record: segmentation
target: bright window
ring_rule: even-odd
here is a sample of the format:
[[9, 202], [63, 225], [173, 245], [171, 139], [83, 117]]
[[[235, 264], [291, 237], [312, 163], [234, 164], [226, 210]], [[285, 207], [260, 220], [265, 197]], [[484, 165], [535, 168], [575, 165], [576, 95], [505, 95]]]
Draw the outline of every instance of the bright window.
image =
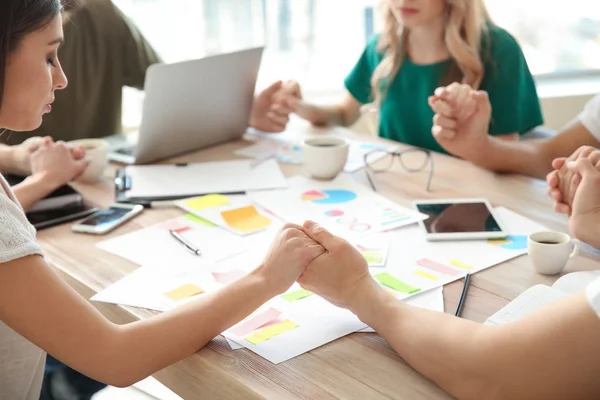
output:
[[[376, 0], [114, 0], [139, 26], [148, 39], [168, 62], [193, 58], [255, 46], [267, 45], [259, 80], [259, 87], [277, 79], [295, 79], [301, 81], [306, 92], [331, 92], [342, 88], [344, 78], [358, 58], [368, 37], [378, 29]], [[510, 31], [520, 41], [533, 74], [547, 74], [588, 71], [600, 69], [600, 0], [572, 0], [562, 5], [544, 0], [485, 0], [496, 23]]]

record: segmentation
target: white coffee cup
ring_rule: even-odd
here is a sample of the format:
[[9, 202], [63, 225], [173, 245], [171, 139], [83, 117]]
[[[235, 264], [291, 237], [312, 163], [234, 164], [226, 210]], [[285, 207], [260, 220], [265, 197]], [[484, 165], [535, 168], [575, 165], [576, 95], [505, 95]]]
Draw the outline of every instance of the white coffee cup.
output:
[[105, 140], [99, 139], [81, 139], [68, 142], [73, 146], [79, 146], [85, 149], [86, 154], [84, 159], [89, 160], [89, 164], [81, 176], [76, 180], [80, 182], [93, 183], [100, 180], [108, 164], [108, 144]]
[[343, 170], [348, 158], [349, 148], [349, 142], [344, 139], [335, 137], [321, 137], [304, 140], [302, 144], [302, 154], [304, 166], [312, 177], [318, 179], [333, 179]]
[[578, 254], [579, 248], [577, 242], [568, 235], [560, 232], [546, 231], [548, 232], [538, 232], [533, 234], [528, 237], [528, 253], [534, 268], [539, 273], [545, 275], [552, 275], [560, 273], [566, 265], [569, 259]]

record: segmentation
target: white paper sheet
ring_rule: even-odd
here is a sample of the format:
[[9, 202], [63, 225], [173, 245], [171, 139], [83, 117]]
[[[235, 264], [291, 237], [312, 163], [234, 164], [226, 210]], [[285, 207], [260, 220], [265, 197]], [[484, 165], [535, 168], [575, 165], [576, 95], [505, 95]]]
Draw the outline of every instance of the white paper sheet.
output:
[[328, 182], [312, 180], [299, 176], [288, 179], [289, 189], [251, 192], [247, 193], [255, 202], [287, 221], [301, 224], [306, 220], [310, 219], [316, 221], [336, 234], [352, 241], [370, 234], [412, 224], [426, 218], [426, 216], [414, 210], [398, 205], [347, 177], [339, 175], [335, 180]]
[[244, 192], [250, 190], [259, 190], [281, 188], [287, 187], [286, 179], [275, 160], [268, 160], [252, 168], [252, 161], [232, 161], [189, 164], [184, 166], [170, 165], [156, 165], [130, 166], [126, 167], [126, 172], [132, 181], [131, 189], [127, 191], [127, 198], [152, 198], [170, 196], [190, 197], [196, 195], [214, 193], [227, 193]]
[[[181, 217], [101, 242], [96, 245], [102, 249], [129, 260], [139, 265], [163, 265], [165, 269], [185, 265], [211, 265], [216, 262], [244, 252], [248, 249], [244, 241], [238, 236], [211, 224], [203, 223], [193, 218]], [[193, 244], [202, 252], [201, 256], [195, 255], [171, 236], [168, 229], [175, 229], [179, 227], [190, 227], [189, 230], [181, 232], [180, 235]]]
[[508, 232], [514, 239], [501, 244], [484, 240], [437, 242], [428, 242], [424, 237], [422, 229], [418, 226], [402, 228], [389, 232], [392, 236], [392, 242], [385, 269], [370, 268], [372, 275], [376, 276], [384, 272], [412, 288], [419, 290], [414, 293], [400, 292], [398, 298], [407, 298], [417, 293], [421, 293], [463, 278], [468, 273], [472, 274], [483, 270], [523, 255], [527, 252], [525, 239], [529, 234], [548, 229], [505, 208], [498, 207], [495, 214], [502, 220]]
[[161, 311], [167, 311], [192, 300], [198, 296], [189, 297], [175, 302], [165, 294], [184, 285], [192, 284], [204, 291], [201, 295], [217, 289], [221, 286], [215, 281], [208, 269], [201, 267], [174, 268], [170, 270], [149, 265], [141, 267], [91, 298], [93, 301], [137, 307]]
[[270, 303], [270, 307], [275, 307], [283, 311], [282, 320], [289, 320], [299, 325], [297, 328], [285, 332], [257, 345], [252, 344], [242, 337], [237, 336], [230, 332], [224, 332], [223, 336], [238, 343], [275, 364], [283, 362], [358, 330], [365, 328], [365, 324], [358, 320], [351, 312], [334, 306], [318, 296], [314, 295], [287, 305], [284, 300], [276, 299]]

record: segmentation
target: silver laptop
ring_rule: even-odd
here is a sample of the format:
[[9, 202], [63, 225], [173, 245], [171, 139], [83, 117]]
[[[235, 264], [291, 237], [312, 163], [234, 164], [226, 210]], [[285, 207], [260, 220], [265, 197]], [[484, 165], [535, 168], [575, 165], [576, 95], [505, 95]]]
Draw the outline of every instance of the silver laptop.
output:
[[263, 51], [263, 47], [178, 63], [153, 65], [147, 69], [142, 120], [138, 135], [115, 135], [107, 138], [110, 145], [109, 156], [111, 160], [128, 164], [144, 164], [242, 137], [247, 128], [254, 98], [255, 86]]

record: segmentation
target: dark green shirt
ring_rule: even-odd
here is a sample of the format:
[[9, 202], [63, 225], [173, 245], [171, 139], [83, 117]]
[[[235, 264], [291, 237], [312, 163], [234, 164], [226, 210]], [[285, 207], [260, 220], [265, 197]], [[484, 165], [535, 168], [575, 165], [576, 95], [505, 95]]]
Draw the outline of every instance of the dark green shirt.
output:
[[[506, 31], [490, 23], [487, 35], [482, 39], [481, 56], [484, 66], [484, 75], [480, 89], [488, 92], [492, 108], [492, 121], [489, 132], [493, 135], [516, 133], [522, 134], [544, 123], [534, 81], [520, 47], [514, 38]], [[434, 113], [428, 104], [428, 97], [434, 93], [435, 89], [443, 84], [450, 61], [445, 61], [429, 65], [416, 65], [407, 56], [391, 84], [381, 104], [379, 130], [379, 136], [444, 153], [446, 152], [434, 139], [431, 132]], [[372, 101], [371, 77], [384, 56], [377, 51], [378, 34], [368, 44], [358, 62], [345, 81], [346, 88], [358, 102], [365, 104]]]
[[160, 62], [160, 58], [140, 33], [137, 27], [109, 0], [87, 0], [83, 8], [79, 10], [64, 23], [65, 44], [59, 49], [58, 56], [69, 82], [68, 87], [64, 90], [56, 91], [56, 99], [51, 113], [44, 116], [42, 126], [37, 131], [27, 134], [10, 134], [8, 140], [8, 144], [17, 144], [31, 136], [51, 136], [56, 140], [68, 141], [77, 139], [102, 137], [121, 132], [122, 87], [127, 86], [143, 89], [146, 70], [151, 64]]

